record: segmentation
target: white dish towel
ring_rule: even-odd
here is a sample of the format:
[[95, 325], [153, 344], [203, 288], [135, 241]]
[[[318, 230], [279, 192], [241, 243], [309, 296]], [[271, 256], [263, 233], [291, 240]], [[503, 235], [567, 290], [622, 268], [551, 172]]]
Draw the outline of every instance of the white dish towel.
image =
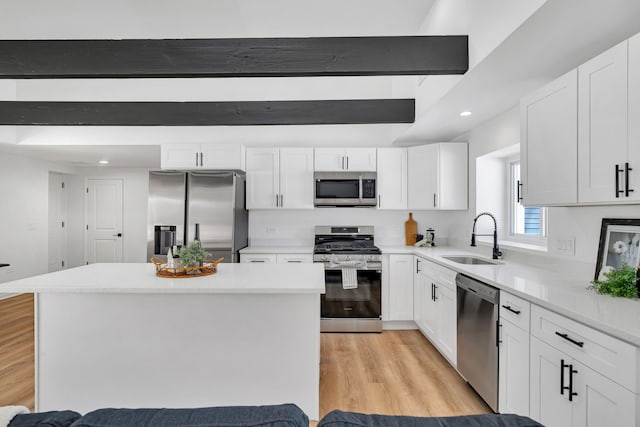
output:
[[29, 414], [29, 409], [23, 406], [2, 406], [0, 409], [0, 427], [7, 427], [16, 415], [25, 414]]
[[344, 267], [341, 269], [342, 275], [342, 279], [343, 289], [357, 289], [358, 285], [357, 274], [357, 268], [354, 266]]

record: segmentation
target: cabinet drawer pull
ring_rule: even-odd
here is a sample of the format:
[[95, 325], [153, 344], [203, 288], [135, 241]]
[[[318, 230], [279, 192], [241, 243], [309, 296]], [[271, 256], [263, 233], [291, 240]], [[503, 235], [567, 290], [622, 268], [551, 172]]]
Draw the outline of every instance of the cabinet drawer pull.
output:
[[199, 157], [197, 151], [195, 154], [195, 165], [197, 168], [198, 164], [198, 161]]
[[288, 263], [302, 263], [302, 261], [300, 260], [287, 260]]
[[629, 193], [634, 191], [634, 190], [629, 188], [629, 172], [633, 170], [633, 169], [629, 167], [629, 162], [625, 163], [625, 196], [629, 198]]
[[619, 198], [621, 193], [624, 193], [624, 190], [620, 190], [619, 187], [620, 183], [620, 179], [619, 174], [623, 172], [622, 167], [621, 169], [617, 163], [615, 166], [615, 198]]
[[265, 260], [250, 260], [251, 263], [265, 263]]
[[517, 182], [517, 203], [521, 203], [523, 199], [522, 194], [522, 187], [523, 185], [521, 181], [519, 179]]
[[569, 370], [569, 385], [568, 389], [569, 393], [569, 401], [573, 401], [573, 396], [577, 396], [578, 394], [579, 393], [573, 391], [573, 374], [577, 374], [578, 372], [577, 370], [573, 369], [573, 364], [568, 364]]
[[511, 312], [517, 315], [520, 315], [521, 313], [521, 311], [519, 310], [514, 310], [511, 306], [503, 305], [502, 306], [502, 307]]
[[555, 334], [568, 341], [580, 347], [582, 347], [584, 346], [584, 342], [580, 341], [577, 341], [569, 337], [568, 334], [564, 333], [559, 333], [561, 332], [556, 331]]
[[420, 259], [416, 259], [416, 274], [420, 273], [420, 267], [419, 269], [420, 263]]
[[569, 388], [568, 386], [564, 386], [564, 368], [569, 366], [564, 364], [564, 359], [561, 359], [560, 376], [560, 394], [564, 396], [564, 390], [568, 390]]

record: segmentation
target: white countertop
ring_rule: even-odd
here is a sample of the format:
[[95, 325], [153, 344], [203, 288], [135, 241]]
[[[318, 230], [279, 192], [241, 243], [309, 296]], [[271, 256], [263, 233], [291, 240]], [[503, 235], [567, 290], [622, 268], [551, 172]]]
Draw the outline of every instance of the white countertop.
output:
[[538, 305], [577, 321], [634, 345], [640, 346], [640, 300], [614, 297], [600, 294], [588, 289], [589, 281], [576, 279], [556, 273], [518, 263], [507, 261], [497, 265], [471, 265], [461, 264], [442, 258], [443, 255], [469, 255], [480, 258], [484, 257], [455, 248], [446, 247], [426, 248], [401, 247], [382, 247], [383, 253], [394, 254], [414, 254], [451, 269], [460, 272], [527, 300]]
[[313, 246], [249, 246], [244, 248], [239, 251], [242, 254], [313, 254], [314, 249]]
[[106, 293], [210, 293], [233, 294], [319, 294], [325, 292], [324, 275], [324, 267], [320, 264], [219, 264], [217, 273], [205, 277], [174, 279], [156, 277], [155, 266], [150, 263], [117, 263], [115, 264], [93, 264], [0, 284], [0, 292], [30, 293], [35, 292], [83, 292]]

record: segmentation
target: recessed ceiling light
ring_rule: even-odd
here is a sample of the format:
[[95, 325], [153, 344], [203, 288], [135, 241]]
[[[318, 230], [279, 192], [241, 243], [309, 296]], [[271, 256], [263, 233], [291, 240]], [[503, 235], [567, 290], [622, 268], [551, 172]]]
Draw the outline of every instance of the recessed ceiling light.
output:
[[464, 111], [460, 113], [460, 116], [465, 117], [469, 116], [473, 113], [469, 111]]
[[98, 163], [104, 165], [109, 164], [109, 160], [99, 160]]

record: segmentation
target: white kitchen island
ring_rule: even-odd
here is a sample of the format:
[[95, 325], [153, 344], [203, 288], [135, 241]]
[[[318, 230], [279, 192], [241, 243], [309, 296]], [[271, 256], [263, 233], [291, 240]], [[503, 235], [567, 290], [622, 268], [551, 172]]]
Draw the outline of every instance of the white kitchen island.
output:
[[313, 419], [319, 419], [320, 294], [324, 292], [324, 270], [321, 264], [219, 264], [217, 274], [200, 278], [172, 279], [156, 277], [153, 264], [95, 264], [1, 284], [0, 292], [35, 292], [36, 340], [36, 410], [72, 409], [82, 413], [104, 407], [190, 407], [295, 403]]

